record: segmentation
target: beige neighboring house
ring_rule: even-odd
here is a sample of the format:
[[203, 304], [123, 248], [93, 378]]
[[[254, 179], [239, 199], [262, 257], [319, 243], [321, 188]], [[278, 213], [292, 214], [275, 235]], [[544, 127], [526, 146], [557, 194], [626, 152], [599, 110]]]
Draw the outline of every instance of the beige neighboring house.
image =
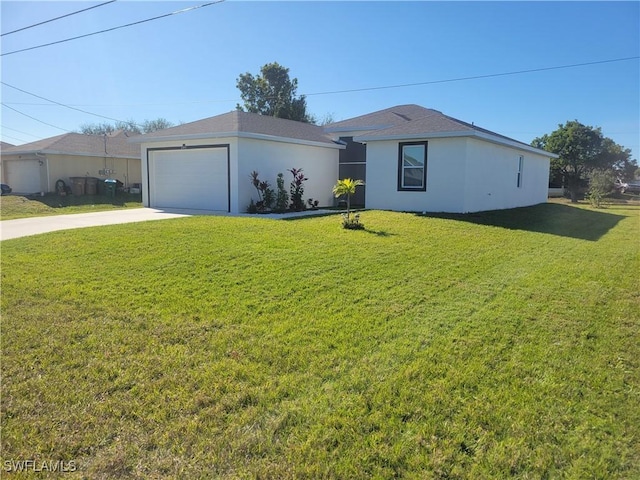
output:
[[128, 142], [128, 137], [123, 130], [105, 135], [88, 135], [76, 133], [69, 133], [18, 146], [1, 147], [0, 156], [0, 170], [1, 182], [10, 185], [14, 193], [27, 194], [55, 192], [57, 180], [62, 180], [71, 187], [71, 177], [92, 177], [103, 181], [108, 178], [116, 179], [122, 182], [125, 187], [141, 183], [141, 164], [139, 147]]

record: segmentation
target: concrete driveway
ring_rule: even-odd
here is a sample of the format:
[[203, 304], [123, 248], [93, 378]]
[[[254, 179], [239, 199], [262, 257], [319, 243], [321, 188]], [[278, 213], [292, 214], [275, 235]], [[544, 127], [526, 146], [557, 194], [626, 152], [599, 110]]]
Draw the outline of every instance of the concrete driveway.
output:
[[0, 240], [5, 240], [61, 230], [129, 223], [185, 217], [197, 215], [207, 215], [239, 217], [248, 217], [268, 219], [286, 219], [320, 215], [335, 214], [340, 212], [325, 210], [308, 210], [301, 212], [294, 212], [283, 214], [248, 214], [244, 213], [234, 214], [217, 211], [186, 210], [172, 209], [159, 210], [151, 208], [135, 208], [131, 209], [115, 210], [100, 212], [39, 217], [0, 221]]
[[183, 211], [168, 211], [149, 208], [136, 208], [130, 209], [78, 214], [61, 215], [20, 219], [0, 221], [0, 240], [4, 240], [28, 236], [61, 230], [137, 222], [175, 218], [190, 216], [194, 214]]

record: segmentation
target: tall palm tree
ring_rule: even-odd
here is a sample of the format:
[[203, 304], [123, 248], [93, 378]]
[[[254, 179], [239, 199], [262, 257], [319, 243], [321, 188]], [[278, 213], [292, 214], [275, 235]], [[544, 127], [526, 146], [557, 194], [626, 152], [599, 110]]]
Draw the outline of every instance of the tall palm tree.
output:
[[366, 185], [363, 181], [358, 179], [354, 180], [350, 178], [339, 180], [333, 188], [333, 192], [336, 198], [337, 198], [343, 195], [347, 195], [347, 220], [349, 223], [350, 217], [350, 199], [351, 195], [356, 194], [356, 186]]

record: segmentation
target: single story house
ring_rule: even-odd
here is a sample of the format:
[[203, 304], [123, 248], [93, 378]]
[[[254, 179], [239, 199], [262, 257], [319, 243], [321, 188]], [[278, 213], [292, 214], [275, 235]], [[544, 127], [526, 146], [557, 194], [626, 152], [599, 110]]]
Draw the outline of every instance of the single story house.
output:
[[62, 180], [70, 186], [72, 177], [94, 177], [100, 179], [112, 178], [121, 181], [126, 187], [141, 183], [141, 166], [139, 149], [128, 142], [127, 134], [121, 130], [108, 135], [88, 135], [76, 133], [69, 133], [26, 144], [4, 148], [0, 152], [0, 173], [2, 182], [10, 185], [15, 193], [30, 194], [42, 192], [55, 192], [57, 180]]
[[292, 177], [287, 171], [292, 168], [302, 168], [309, 180], [305, 184], [305, 199], [312, 198], [323, 206], [334, 205], [331, 189], [338, 178], [363, 179], [367, 185], [358, 188], [352, 203], [376, 209], [462, 213], [527, 206], [546, 202], [548, 194], [549, 163], [556, 155], [521, 142], [417, 105], [400, 105], [321, 127], [283, 119], [236, 111], [132, 138], [128, 141], [141, 144], [143, 203], [149, 207], [218, 210], [235, 213], [246, 211], [251, 199], [257, 200], [257, 194], [250, 180], [251, 171], [257, 171], [261, 180], [266, 180], [275, 188], [276, 174], [284, 172], [287, 190]]
[[367, 208], [393, 210], [462, 213], [527, 206], [546, 202], [548, 195], [549, 169], [550, 159], [558, 156], [524, 143], [445, 115], [441, 112], [416, 105], [401, 105], [324, 126], [334, 140], [343, 142], [347, 147], [340, 157], [340, 177], [360, 178], [366, 182], [355, 202], [362, 201]]
[[130, 142], [139, 144], [142, 161], [142, 182], [143, 204], [147, 207], [208, 210], [236, 213], [245, 212], [252, 199], [257, 202], [258, 196], [249, 176], [256, 170], [261, 180], [269, 182], [275, 191], [278, 173], [283, 173], [287, 192], [293, 176], [287, 170], [300, 168], [308, 179], [304, 184], [304, 202], [311, 197], [324, 206], [333, 204], [332, 188], [338, 177], [338, 152], [346, 147], [335, 141], [319, 126], [241, 111], [234, 111], [224, 114], [131, 138]]

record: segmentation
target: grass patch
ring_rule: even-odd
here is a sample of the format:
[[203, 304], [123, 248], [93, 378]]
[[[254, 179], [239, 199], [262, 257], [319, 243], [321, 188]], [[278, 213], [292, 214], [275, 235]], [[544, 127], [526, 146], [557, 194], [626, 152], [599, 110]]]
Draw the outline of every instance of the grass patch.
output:
[[16, 195], [0, 196], [0, 220], [67, 214], [84, 213], [126, 208], [138, 208], [143, 206], [140, 194], [119, 193], [116, 197], [108, 197], [104, 195], [62, 196], [47, 193], [44, 197], [36, 196], [22, 196]]
[[[251, 218], [195, 217], [137, 224], [133, 234], [130, 225], [72, 230], [2, 242], [2, 460], [76, 461], [79, 471], [64, 478], [631, 478], [640, 477], [640, 372], [638, 208], [622, 205], [603, 211], [549, 204], [523, 209], [449, 218], [377, 211], [362, 212], [365, 231], [344, 231], [335, 216], [284, 221]], [[558, 225], [570, 221], [573, 233]]]

